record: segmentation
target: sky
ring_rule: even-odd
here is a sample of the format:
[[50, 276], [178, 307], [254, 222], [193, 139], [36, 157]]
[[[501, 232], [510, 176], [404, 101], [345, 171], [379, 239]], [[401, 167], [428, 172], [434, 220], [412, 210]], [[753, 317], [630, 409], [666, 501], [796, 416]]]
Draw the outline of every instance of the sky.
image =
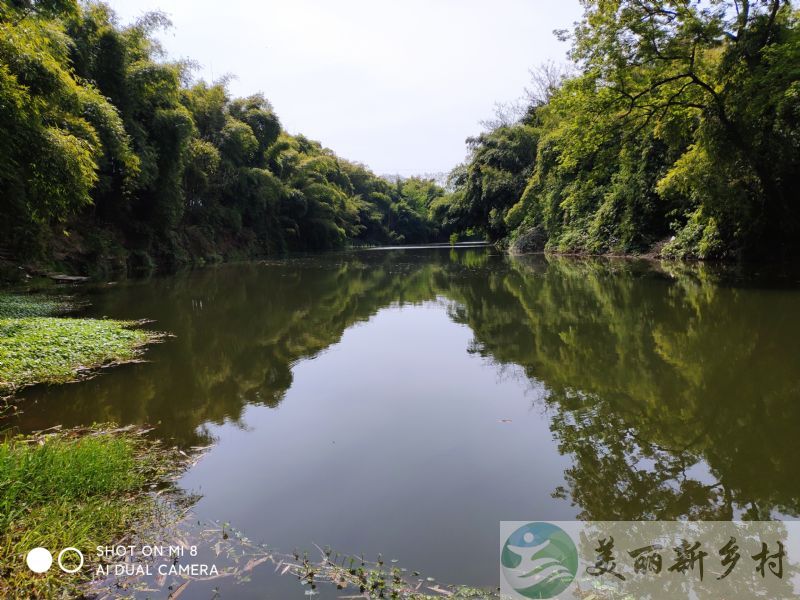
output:
[[236, 97], [261, 92], [271, 101], [285, 129], [319, 141], [342, 157], [366, 164], [378, 174], [409, 175], [449, 171], [466, 157], [465, 139], [482, 131], [480, 121], [493, 118], [495, 102], [509, 102], [519, 98], [530, 80], [528, 69], [547, 61], [566, 63], [567, 44], [557, 41], [552, 30], [570, 28], [580, 15], [579, 0], [224, 0], [108, 0], [123, 25], [151, 10], [161, 10], [173, 21], [173, 28], [158, 35], [171, 59], [190, 58], [200, 64], [195, 76], [210, 81], [231, 74], [230, 90]]

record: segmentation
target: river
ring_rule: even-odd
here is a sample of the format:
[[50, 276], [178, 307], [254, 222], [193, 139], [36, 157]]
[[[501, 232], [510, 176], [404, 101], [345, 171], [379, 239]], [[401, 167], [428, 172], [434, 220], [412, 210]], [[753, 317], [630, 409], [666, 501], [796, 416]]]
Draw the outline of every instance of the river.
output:
[[[340, 552], [384, 557], [443, 582], [497, 587], [499, 520], [601, 520], [797, 518], [800, 511], [800, 484], [794, 459], [800, 431], [800, 287], [796, 278], [646, 261], [503, 256], [496, 249], [440, 247], [343, 252], [217, 267], [88, 289], [88, 316], [155, 320], [151, 327], [176, 336], [147, 350], [148, 362], [111, 369], [91, 381], [57, 387], [34, 387], [20, 394], [23, 411], [13, 423], [22, 431], [109, 421], [153, 425], [159, 438], [187, 447], [214, 444], [208, 454], [182, 477], [178, 485], [198, 498], [193, 510], [198, 519], [227, 521], [251, 538], [288, 552], [328, 545]], [[298, 582], [257, 568], [250, 584], [215, 583], [232, 598], [304, 597]], [[209, 597], [198, 587], [181, 597]]]

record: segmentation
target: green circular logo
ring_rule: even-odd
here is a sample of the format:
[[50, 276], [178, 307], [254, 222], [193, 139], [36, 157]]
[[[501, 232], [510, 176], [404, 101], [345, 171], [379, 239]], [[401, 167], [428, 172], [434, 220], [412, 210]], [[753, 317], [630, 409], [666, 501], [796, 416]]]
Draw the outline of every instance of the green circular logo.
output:
[[518, 529], [508, 537], [503, 547], [501, 561], [503, 576], [513, 590], [523, 597], [533, 599], [547, 599], [556, 597], [572, 583], [576, 575], [578, 566], [578, 554], [576, 546], [568, 534], [554, 524], [537, 522], [528, 524]]

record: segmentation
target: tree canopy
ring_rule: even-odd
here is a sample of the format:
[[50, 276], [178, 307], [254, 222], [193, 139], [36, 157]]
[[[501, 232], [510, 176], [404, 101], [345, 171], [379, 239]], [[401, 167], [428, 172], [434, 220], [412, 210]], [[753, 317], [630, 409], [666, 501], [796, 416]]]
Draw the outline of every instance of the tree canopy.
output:
[[786, 0], [583, 0], [584, 14], [572, 32], [559, 33], [572, 41], [570, 69], [551, 64], [533, 72], [533, 85], [523, 106], [506, 106], [484, 132], [467, 140], [469, 158], [451, 172], [447, 191], [424, 177], [389, 182], [302, 135], [289, 135], [264, 95], [232, 98], [225, 81], [194, 81], [191, 62], [167, 60], [154, 34], [170, 22], [160, 13], [149, 13], [130, 25], [121, 25], [107, 4], [72, 0], [3, 0], [0, 7], [0, 248], [29, 259], [77, 258], [84, 270], [133, 268], [362, 244], [418, 242], [477, 235], [524, 250], [594, 253], [652, 253], [681, 258], [765, 258], [800, 251], [800, 13]]
[[[571, 34], [560, 34], [571, 39], [575, 74], [543, 87], [551, 93], [533, 97], [523, 119], [503, 124], [478, 138], [449, 212], [463, 227], [477, 227], [492, 237], [509, 237], [512, 241], [535, 229], [551, 250], [598, 253], [637, 252], [659, 249], [666, 256], [708, 258], [762, 257], [798, 251], [800, 227], [800, 43], [797, 12], [787, 0], [646, 0], [583, 0], [584, 15]], [[500, 173], [494, 160], [500, 147], [515, 156], [504, 158]], [[525, 140], [518, 145], [499, 141]]]
[[298, 250], [334, 248], [349, 243], [370, 244], [427, 241], [442, 234], [429, 217], [429, 205], [445, 194], [433, 181], [414, 179], [394, 183], [380, 179], [364, 166], [344, 160], [316, 142], [286, 133], [268, 100], [261, 94], [233, 99], [224, 82], [193, 81], [191, 63], [168, 61], [153, 34], [170, 23], [162, 14], [152, 13], [125, 27], [119, 24], [112, 10], [104, 3], [63, 0], [5, 2], [0, 5], [0, 196], [0, 245], [21, 257], [52, 259], [62, 255], [78, 256], [86, 268], [131, 268]]

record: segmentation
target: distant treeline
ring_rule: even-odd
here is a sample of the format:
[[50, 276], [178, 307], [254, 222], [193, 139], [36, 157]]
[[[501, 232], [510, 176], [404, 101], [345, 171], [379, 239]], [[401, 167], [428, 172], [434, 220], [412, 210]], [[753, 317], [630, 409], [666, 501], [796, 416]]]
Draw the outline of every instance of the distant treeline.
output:
[[431, 218], [445, 191], [431, 180], [415, 178], [390, 183], [358, 164], [346, 161], [311, 140], [286, 133], [265, 97], [231, 98], [223, 81], [210, 84], [191, 81], [191, 64], [167, 61], [153, 34], [170, 23], [160, 14], [148, 14], [130, 26], [120, 26], [107, 4], [66, 0], [2, 0], [0, 10], [0, 251], [17, 259], [50, 262], [61, 259], [87, 271], [149, 267], [300, 250], [335, 248], [349, 242], [371, 244], [427, 241], [449, 236]]
[[517, 114], [506, 109], [489, 130], [471, 141], [472, 157], [451, 176], [457, 190], [449, 211], [457, 228], [478, 227], [495, 240], [507, 240], [522, 250], [545, 248], [561, 252], [632, 253], [652, 251], [678, 258], [769, 258], [796, 252], [800, 246], [800, 30], [797, 11], [788, 0], [584, 0], [584, 16], [572, 33], [559, 34], [572, 40], [572, 67], [535, 69], [533, 86]]
[[403, 243], [482, 235], [522, 251], [541, 250], [593, 253], [654, 253], [677, 258], [762, 258], [794, 253], [800, 248], [800, 30], [797, 12], [788, 0], [585, 0], [584, 15], [572, 33], [571, 67], [545, 67], [534, 72], [534, 87], [516, 111], [506, 111], [479, 136], [468, 140], [470, 158], [451, 173], [447, 190], [428, 178], [388, 181], [304, 137], [286, 134], [265, 97], [231, 98], [224, 82], [193, 81], [191, 63], [167, 61], [153, 34], [169, 23], [157, 12], [122, 27], [106, 4], [73, 0], [0, 0], [0, 256], [46, 263], [65, 261], [86, 271], [141, 268], [361, 244]]

